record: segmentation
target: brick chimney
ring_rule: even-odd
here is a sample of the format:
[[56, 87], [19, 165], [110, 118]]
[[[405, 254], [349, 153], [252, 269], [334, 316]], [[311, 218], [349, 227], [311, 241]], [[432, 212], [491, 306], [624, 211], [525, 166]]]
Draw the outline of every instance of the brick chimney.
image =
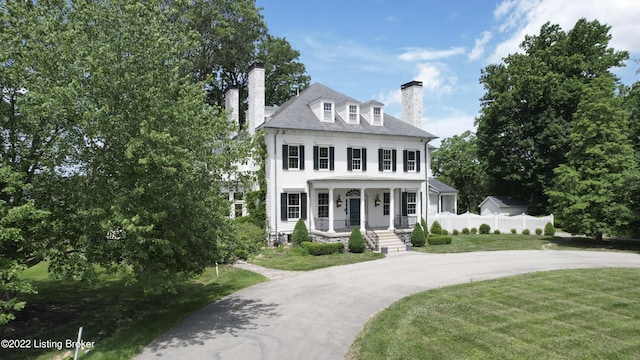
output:
[[265, 68], [263, 63], [255, 63], [249, 68], [248, 87], [248, 93], [247, 128], [250, 134], [255, 134], [255, 129], [265, 121]]
[[418, 128], [422, 128], [423, 102], [423, 91], [422, 89], [423, 83], [419, 81], [411, 81], [401, 86], [402, 100], [402, 120]]

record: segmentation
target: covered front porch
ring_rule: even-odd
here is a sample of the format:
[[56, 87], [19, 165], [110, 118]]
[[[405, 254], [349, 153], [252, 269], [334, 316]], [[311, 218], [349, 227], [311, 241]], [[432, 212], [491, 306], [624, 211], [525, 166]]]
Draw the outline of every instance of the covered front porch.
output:
[[423, 196], [427, 181], [423, 180], [386, 179], [380, 180], [364, 179], [360, 180], [352, 179], [324, 179], [308, 181], [309, 189], [309, 227], [311, 232], [322, 233], [329, 236], [351, 232], [354, 227], [359, 227], [362, 231], [383, 229], [392, 230], [413, 227], [420, 219], [426, 206]]

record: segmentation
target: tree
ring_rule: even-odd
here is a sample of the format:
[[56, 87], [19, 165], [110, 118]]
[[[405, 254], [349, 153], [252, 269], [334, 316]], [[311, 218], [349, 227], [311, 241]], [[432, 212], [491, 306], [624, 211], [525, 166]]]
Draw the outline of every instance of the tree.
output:
[[292, 235], [292, 241], [294, 245], [300, 245], [304, 242], [306, 242], [310, 241], [310, 238], [307, 226], [302, 218], [300, 218], [296, 223]]
[[309, 86], [310, 78], [306, 73], [305, 66], [297, 60], [299, 60], [300, 52], [293, 49], [286, 39], [268, 35], [265, 40], [258, 45], [258, 54], [257, 58], [265, 61], [265, 78], [266, 92], [265, 105], [280, 105], [296, 95]]
[[487, 194], [486, 188], [486, 173], [483, 166], [478, 159], [477, 142], [475, 135], [469, 131], [466, 131], [460, 135], [456, 135], [450, 138], [445, 138], [438, 149], [434, 152], [432, 157], [431, 166], [434, 176], [439, 180], [452, 186], [459, 190], [458, 199], [458, 210], [460, 213], [467, 212], [477, 212], [477, 206]]
[[480, 81], [487, 91], [481, 100], [481, 112], [476, 121], [478, 153], [489, 177], [489, 192], [520, 198], [529, 202], [529, 211], [535, 214], [545, 212], [548, 206], [548, 199], [545, 191], [554, 177], [554, 169], [566, 162], [566, 155], [571, 146], [568, 133], [584, 88], [594, 77], [611, 75], [610, 68], [622, 66], [629, 55], [627, 51], [616, 51], [608, 46], [611, 37], [609, 33], [610, 27], [595, 21], [580, 19], [569, 32], [564, 32], [558, 25], [544, 24], [538, 36], [526, 36], [521, 46], [525, 53], [508, 55], [504, 60], [504, 64], [487, 66], [482, 72]]
[[365, 243], [364, 238], [359, 228], [360, 227], [354, 227], [352, 231], [348, 240], [348, 247], [350, 252], [355, 253], [363, 253], [366, 247]]
[[635, 217], [629, 205], [631, 186], [639, 181], [637, 164], [631, 144], [627, 136], [628, 122], [619, 97], [615, 97], [615, 83], [612, 77], [603, 75], [594, 78], [587, 87], [577, 110], [570, 136], [571, 147], [567, 155], [567, 163], [559, 166], [555, 171], [556, 177], [553, 187], [548, 192], [554, 212], [563, 220], [563, 229], [574, 234], [585, 234], [601, 241], [603, 234], [615, 233], [626, 226]]
[[426, 240], [425, 233], [423, 229], [421, 224], [416, 224], [413, 229], [411, 235], [410, 240], [412, 245], [416, 247], [422, 247], [426, 244]]

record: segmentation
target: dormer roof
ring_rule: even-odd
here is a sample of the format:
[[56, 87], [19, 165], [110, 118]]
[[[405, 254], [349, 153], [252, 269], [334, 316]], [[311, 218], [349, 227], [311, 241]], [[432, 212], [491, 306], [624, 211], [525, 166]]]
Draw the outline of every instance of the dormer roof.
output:
[[[374, 126], [361, 118], [359, 123], [349, 123], [336, 113], [335, 122], [321, 122], [309, 105], [320, 99], [332, 100], [334, 104], [352, 103], [357, 104], [362, 108], [364, 104], [357, 100], [345, 95], [319, 83], [314, 83], [297, 96], [292, 98], [277, 109], [273, 116], [265, 123], [260, 128], [287, 129], [368, 134], [382, 135], [403, 136], [418, 138], [424, 138], [429, 140], [438, 138], [432, 134], [414, 126], [386, 113], [383, 114], [383, 126]], [[366, 103], [383, 106], [380, 102], [373, 100]]]

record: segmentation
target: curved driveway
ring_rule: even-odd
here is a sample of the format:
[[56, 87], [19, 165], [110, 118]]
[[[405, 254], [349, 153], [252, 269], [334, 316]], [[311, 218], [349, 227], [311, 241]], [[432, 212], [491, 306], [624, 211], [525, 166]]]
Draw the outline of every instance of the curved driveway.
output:
[[640, 255], [628, 253], [542, 250], [538, 251], [505, 251], [452, 254], [426, 254], [413, 252], [402, 254], [393, 254], [379, 260], [306, 272], [298, 272], [244, 289], [202, 309], [148, 345], [137, 359], [295, 359], [343, 359], [355, 337], [369, 318], [399, 299], [418, 292], [445, 286], [538, 271], [575, 268], [612, 267], [640, 267]]

